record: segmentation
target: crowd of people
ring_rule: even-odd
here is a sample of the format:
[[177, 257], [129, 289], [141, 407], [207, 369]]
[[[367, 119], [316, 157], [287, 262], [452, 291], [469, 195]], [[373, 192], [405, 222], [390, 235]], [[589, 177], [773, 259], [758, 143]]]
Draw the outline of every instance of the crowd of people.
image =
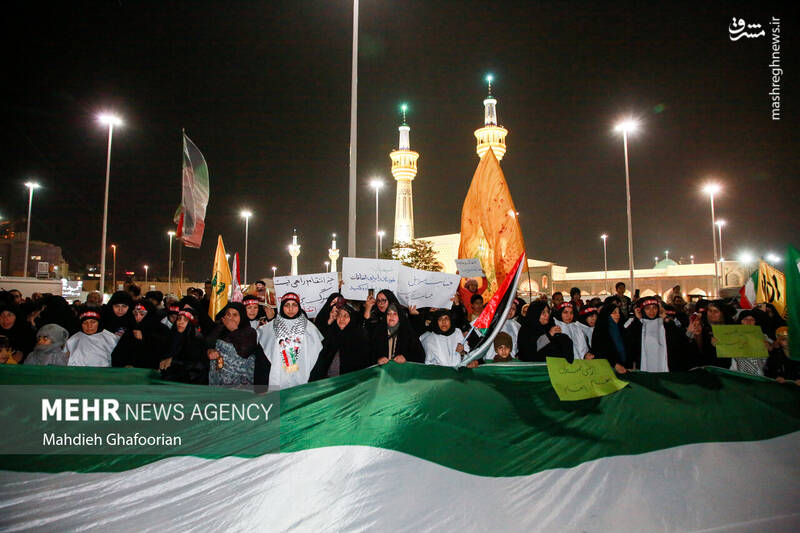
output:
[[[486, 280], [463, 279], [449, 309], [404, 307], [391, 290], [382, 290], [362, 302], [347, 301], [340, 293], [332, 294], [313, 320], [302, 310], [300, 297], [292, 292], [283, 296], [275, 309], [266, 303], [266, 284], [259, 280], [241, 302], [231, 302], [213, 318], [208, 313], [212, 288], [190, 289], [180, 299], [154, 290], [143, 295], [137, 286], [113, 293], [105, 305], [99, 292], [89, 293], [85, 302], [68, 303], [62, 296], [45, 294], [24, 299], [18, 290], [0, 291], [0, 364], [144, 368], [159, 371], [164, 379], [183, 383], [259, 387], [278, 390], [383, 364], [412, 362], [452, 367], [460, 366], [481, 339], [472, 325], [483, 310]], [[790, 359], [787, 324], [770, 304], [751, 309], [738, 309], [733, 301], [703, 300], [687, 303], [676, 286], [666, 302], [657, 296], [629, 299], [621, 281], [610, 298], [582, 301], [580, 289], [573, 288], [567, 301], [560, 292], [527, 302], [519, 296], [512, 301], [502, 330], [494, 337], [492, 348], [482, 358], [470, 361], [467, 367], [516, 361], [543, 362], [549, 357], [561, 357], [572, 363], [575, 359], [606, 359], [619, 375], [632, 371], [679, 372], [702, 366], [715, 366], [800, 384], [800, 362]], [[737, 324], [760, 326], [769, 357], [761, 359], [717, 357], [713, 325]]]

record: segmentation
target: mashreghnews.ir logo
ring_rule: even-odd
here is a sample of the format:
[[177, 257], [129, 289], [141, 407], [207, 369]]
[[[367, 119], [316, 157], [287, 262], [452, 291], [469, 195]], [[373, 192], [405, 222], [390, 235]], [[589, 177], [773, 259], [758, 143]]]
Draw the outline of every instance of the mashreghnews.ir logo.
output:
[[[781, 104], [781, 80], [783, 73], [780, 60], [780, 19], [773, 16], [769, 24], [771, 38], [770, 47], [770, 62], [768, 66], [770, 70], [770, 91], [768, 95], [770, 99], [771, 115], [772, 120], [780, 120]], [[728, 28], [730, 41], [737, 41], [743, 38], [754, 39], [766, 36], [766, 32], [759, 23], [749, 24], [741, 18], [733, 17], [731, 23]]]

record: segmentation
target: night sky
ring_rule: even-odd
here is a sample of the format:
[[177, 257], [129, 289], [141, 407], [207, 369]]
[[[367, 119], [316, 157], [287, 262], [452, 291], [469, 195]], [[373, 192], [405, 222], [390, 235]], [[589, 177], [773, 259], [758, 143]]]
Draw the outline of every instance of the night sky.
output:
[[[374, 194], [367, 182], [376, 175], [392, 186], [381, 194], [381, 226], [392, 234], [395, 190], [388, 154], [397, 142], [400, 102], [408, 102], [412, 149], [421, 153], [414, 187], [416, 236], [459, 232], [461, 206], [477, 163], [473, 131], [483, 124], [484, 75], [494, 73], [499, 122], [509, 130], [503, 169], [520, 215], [529, 257], [557, 262], [573, 270], [602, 269], [602, 232], [609, 233], [609, 268], [627, 267], [624, 164], [621, 137], [611, 129], [616, 120], [631, 113], [642, 121], [641, 132], [629, 140], [636, 266], [651, 267], [653, 255], [712, 260], [709, 202], [699, 189], [711, 176], [725, 187], [717, 202], [718, 217], [729, 221], [722, 236], [725, 257], [745, 248], [759, 255], [800, 244], [797, 121], [797, 12], [775, 4], [696, 2], [653, 8], [649, 2], [569, 3], [362, 0], [360, 16], [358, 139], [358, 256], [374, 255]], [[187, 274], [196, 280], [209, 276], [217, 235], [222, 234], [228, 251], [244, 251], [244, 223], [238, 211], [250, 207], [250, 278], [268, 275], [273, 264], [286, 275], [290, 261], [286, 247], [296, 226], [302, 246], [300, 272], [322, 272], [331, 233], [336, 232], [343, 257], [346, 250], [352, 3], [346, 0], [291, 2], [106, 2], [6, 7], [0, 171], [0, 216], [24, 217], [27, 207], [26, 178], [35, 178], [45, 187], [35, 193], [32, 238], [59, 244], [72, 268], [99, 262], [107, 132], [93, 117], [108, 108], [124, 116], [126, 126], [115, 131], [112, 159], [108, 242], [118, 244], [119, 271], [150, 265], [150, 276], [167, 276], [168, 231], [181, 195], [181, 127], [204, 153], [210, 170], [211, 194], [202, 249], [184, 251]], [[782, 120], [770, 120], [769, 22], [772, 15], [781, 19]], [[730, 41], [727, 29], [734, 15], [767, 28], [767, 37]]]

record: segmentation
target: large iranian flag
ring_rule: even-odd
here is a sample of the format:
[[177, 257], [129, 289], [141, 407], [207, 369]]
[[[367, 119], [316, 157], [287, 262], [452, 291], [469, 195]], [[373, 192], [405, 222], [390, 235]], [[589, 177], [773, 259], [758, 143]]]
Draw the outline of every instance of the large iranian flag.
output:
[[[546, 367], [532, 364], [487, 364], [473, 370], [391, 363], [264, 396], [241, 391], [225, 392], [261, 406], [272, 405], [280, 415], [243, 432], [221, 423], [198, 422], [172, 431], [187, 440], [200, 439], [215, 451], [181, 456], [143, 454], [131, 448], [129, 455], [0, 455], [0, 530], [205, 531], [792, 531], [800, 530], [800, 387], [710, 368], [675, 374], [630, 373], [620, 377], [631, 384], [608, 397], [560, 403], [549, 382]], [[208, 387], [163, 383], [144, 370], [17, 366], [0, 369], [0, 383], [5, 387], [0, 413], [4, 425], [23, 419], [25, 430], [4, 436], [6, 449], [36, 433], [39, 407], [27, 410], [35, 390], [46, 389], [50, 397], [82, 395], [74, 387], [82, 383], [95, 392], [108, 385], [120, 402], [205, 402], [212, 394]]]

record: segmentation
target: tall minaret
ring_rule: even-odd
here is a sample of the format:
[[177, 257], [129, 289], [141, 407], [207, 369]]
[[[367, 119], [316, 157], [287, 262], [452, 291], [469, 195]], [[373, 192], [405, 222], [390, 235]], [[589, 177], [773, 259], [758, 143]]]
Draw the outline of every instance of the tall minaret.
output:
[[390, 157], [392, 164], [391, 172], [397, 182], [395, 220], [394, 234], [393, 238], [395, 242], [411, 242], [414, 238], [412, 183], [417, 173], [417, 160], [420, 154], [410, 150], [410, 128], [406, 122], [407, 104], [402, 104], [403, 122], [399, 128], [399, 145], [397, 150], [392, 150]]
[[475, 131], [474, 134], [477, 140], [476, 152], [481, 159], [491, 146], [491, 148], [498, 161], [501, 161], [506, 151], [506, 144], [505, 140], [508, 130], [498, 125], [496, 109], [497, 100], [491, 95], [491, 84], [494, 78], [490, 73], [486, 78], [488, 85], [488, 96], [483, 102], [485, 109], [485, 126]]
[[289, 253], [291, 257], [291, 276], [298, 276], [298, 268], [297, 257], [299, 256], [301, 247], [298, 243], [297, 238], [296, 229], [294, 229], [293, 234], [292, 243], [289, 247]]

